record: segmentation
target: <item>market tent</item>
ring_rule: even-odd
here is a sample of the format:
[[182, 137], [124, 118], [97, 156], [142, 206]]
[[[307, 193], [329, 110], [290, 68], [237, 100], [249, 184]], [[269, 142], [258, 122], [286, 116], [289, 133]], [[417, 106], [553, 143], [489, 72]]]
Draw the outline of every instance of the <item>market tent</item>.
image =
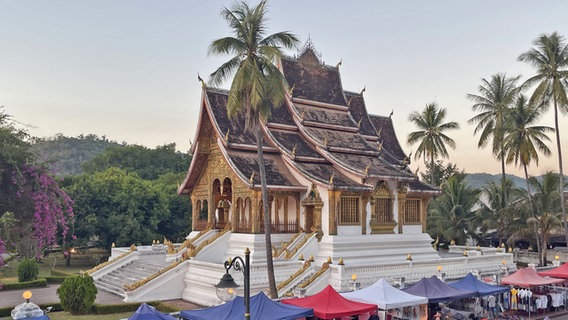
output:
[[158, 311], [153, 307], [143, 302], [133, 315], [128, 318], [128, 320], [176, 320], [176, 318], [168, 314], [165, 314]]
[[487, 295], [500, 293], [509, 291], [509, 287], [490, 285], [481, 281], [474, 276], [469, 272], [464, 278], [460, 280], [455, 282], [449, 283], [449, 286], [459, 289], [467, 290], [471, 290], [475, 291], [477, 296], [483, 296]]
[[[311, 316], [313, 315], [313, 309], [300, 307], [291, 305], [287, 305], [273, 301], [262, 292], [251, 297], [251, 304], [250, 311], [251, 319], [256, 320], [268, 319], [281, 320], [291, 320]], [[205, 309], [191, 310], [185, 310], [180, 312], [180, 317], [184, 319], [197, 320], [239, 320], [244, 319], [245, 308], [244, 303], [244, 297], [238, 296], [233, 300], [221, 305]]]
[[458, 300], [464, 298], [476, 296], [476, 292], [471, 290], [456, 289], [446, 284], [435, 276], [428, 278], [424, 278], [411, 286], [402, 290], [408, 293], [428, 298], [430, 303], [446, 302], [449, 301]]
[[540, 272], [537, 273], [541, 276], [548, 276], [557, 278], [568, 279], [568, 263], [564, 263], [564, 264], [560, 266], [546, 271]]
[[514, 286], [527, 287], [539, 286], [553, 284], [565, 281], [564, 279], [545, 278], [538, 275], [535, 270], [529, 267], [529, 268], [520, 269], [516, 272], [510, 275], [502, 278], [501, 284], [514, 285]]
[[282, 300], [282, 303], [303, 307], [312, 307], [316, 317], [323, 319], [331, 319], [358, 315], [368, 313], [375, 313], [377, 310], [377, 305], [373, 304], [363, 303], [349, 300], [343, 297], [329, 285], [318, 293], [309, 297], [292, 299], [286, 299]]
[[384, 279], [381, 279], [372, 285], [357, 291], [341, 293], [342, 296], [348, 299], [355, 301], [366, 303], [376, 304], [379, 308], [384, 310], [428, 303], [428, 299], [424, 297], [410, 294], [396, 288], [391, 285]]

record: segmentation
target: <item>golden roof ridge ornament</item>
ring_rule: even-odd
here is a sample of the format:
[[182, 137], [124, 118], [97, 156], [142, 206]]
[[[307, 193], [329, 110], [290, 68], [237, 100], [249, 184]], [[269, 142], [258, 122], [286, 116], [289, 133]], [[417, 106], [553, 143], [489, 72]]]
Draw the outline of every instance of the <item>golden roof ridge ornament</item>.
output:
[[329, 180], [329, 185], [333, 186], [333, 182], [335, 173], [333, 172]]
[[301, 114], [300, 117], [301, 121], [304, 121], [304, 118], [306, 110], [304, 109]]
[[360, 92], [361, 97], [366, 90], [366, 84], [363, 89], [360, 91]]
[[226, 142], [228, 142], [230, 130], [230, 128], [228, 128], [224, 138]]
[[291, 158], [294, 159], [295, 159], [296, 155], [297, 148], [297, 144], [296, 142], [292, 150], [291, 154]]
[[328, 148], [327, 141], [327, 137], [324, 137], [323, 144], [323, 146], [326, 150]]
[[368, 176], [369, 169], [372, 163], [370, 161], [369, 163], [365, 168], [364, 173], [365, 177], [369, 177]]
[[199, 73], [197, 74], [198, 80], [199, 81], [200, 81], [202, 85], [202, 88], [206, 88], [207, 87], [205, 81], [200, 77]]
[[358, 121], [357, 126], [357, 128], [360, 129], [362, 120], [363, 120], [363, 117], [360, 117], [362, 118]]
[[378, 142], [378, 152], [381, 152], [382, 150], [383, 145], [383, 141], [379, 141], [381, 142]]
[[382, 128], [378, 128], [380, 129], [376, 130], [376, 134], [379, 139], [381, 138]]
[[293, 95], [293, 93], [295, 86], [295, 82], [292, 86], [292, 87], [289, 88], [289, 93], [291, 97]]
[[251, 189], [254, 188], [254, 178], [255, 172], [253, 171], [249, 179], [249, 182]]

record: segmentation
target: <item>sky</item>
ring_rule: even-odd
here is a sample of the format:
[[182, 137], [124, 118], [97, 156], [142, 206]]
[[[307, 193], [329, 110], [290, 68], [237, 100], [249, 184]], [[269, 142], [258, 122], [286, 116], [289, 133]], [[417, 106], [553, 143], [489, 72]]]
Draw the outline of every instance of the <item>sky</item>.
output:
[[[116, 141], [153, 147], [174, 142], [180, 151], [187, 152], [195, 135], [200, 104], [201, 86], [197, 79], [198, 72], [205, 80], [228, 56], [207, 56], [207, 47], [215, 39], [230, 35], [230, 29], [219, 14], [223, 6], [232, 7], [233, 1], [154, 0], [42, 1], [20, 0], [0, 0], [0, 104], [15, 120], [27, 125], [30, 135], [45, 138], [61, 134], [68, 136], [95, 134]], [[535, 73], [530, 66], [517, 60], [518, 56], [531, 48], [534, 40], [541, 34], [555, 32], [568, 37], [568, 1], [484, 0], [457, 1], [453, 0], [340, 1], [271, 0], [268, 11], [268, 33], [289, 31], [299, 36], [302, 45], [310, 38], [325, 63], [334, 66], [341, 60], [341, 77], [344, 89], [356, 92], [366, 88], [364, 95], [369, 113], [387, 116], [394, 110], [393, 120], [399, 141], [407, 154], [417, 148], [406, 143], [407, 134], [417, 129], [407, 120], [412, 111], [422, 111], [427, 103], [436, 102], [447, 111], [447, 121], [458, 121], [462, 127], [448, 133], [458, 144], [448, 160], [467, 172], [500, 173], [500, 164], [492, 157], [490, 149], [477, 149], [478, 138], [467, 120], [475, 115], [465, 94], [476, 94], [482, 79], [499, 72], [512, 76], [521, 75], [522, 82]], [[549, 147], [553, 155], [528, 168], [533, 176], [558, 168], [556, 144], [552, 134]], [[560, 124], [565, 156], [564, 167], [568, 169], [568, 137], [568, 117], [564, 116]], [[549, 110], [539, 124], [553, 126], [553, 114]], [[521, 176], [523, 171], [511, 164], [506, 171]], [[425, 169], [421, 159], [413, 161], [412, 168]], [[293, 56], [297, 50], [284, 52]]]

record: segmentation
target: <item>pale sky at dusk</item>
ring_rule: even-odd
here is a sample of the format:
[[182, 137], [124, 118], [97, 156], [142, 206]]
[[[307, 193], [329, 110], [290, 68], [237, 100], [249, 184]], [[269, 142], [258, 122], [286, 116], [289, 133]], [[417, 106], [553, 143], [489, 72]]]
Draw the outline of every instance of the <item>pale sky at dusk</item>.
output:
[[[212, 40], [228, 35], [230, 30], [219, 14], [223, 6], [232, 7], [232, 1], [156, 1], [138, 0], [56, 1], [0, 0], [0, 105], [18, 121], [34, 126], [28, 130], [33, 136], [46, 137], [60, 133], [67, 136], [92, 133], [118, 141], [153, 146], [175, 142], [179, 150], [186, 151], [195, 134], [201, 90], [197, 77], [198, 71], [204, 79], [229, 57], [207, 57], [207, 48]], [[359, 92], [366, 85], [365, 98], [370, 114], [388, 115], [394, 108], [393, 118], [399, 141], [407, 153], [416, 148], [406, 144], [406, 135], [415, 129], [407, 120], [409, 113], [422, 110], [426, 103], [435, 101], [448, 110], [448, 121], [458, 121], [462, 128], [448, 134], [457, 141], [457, 149], [451, 152], [449, 160], [468, 172], [500, 172], [500, 164], [492, 157], [489, 149], [477, 150], [478, 136], [473, 136], [473, 126], [466, 123], [474, 114], [466, 93], [476, 94], [482, 79], [498, 72], [521, 76], [522, 82], [535, 73], [529, 66], [516, 60], [518, 56], [532, 47], [532, 42], [540, 34], [556, 31], [568, 37], [568, 2], [503, 0], [463, 1], [449, 0], [427, 1], [335, 1], [269, 0], [269, 33], [287, 30], [299, 36], [303, 45], [309, 36], [327, 64], [334, 65], [342, 59], [341, 73], [344, 90]], [[553, 134], [551, 137], [552, 157], [541, 158], [539, 167], [530, 166], [529, 173], [537, 176], [547, 170], [557, 170], [557, 154]], [[568, 159], [568, 115], [562, 119], [564, 159]], [[553, 126], [552, 112], [543, 117], [542, 124]], [[507, 171], [521, 176], [521, 171], [511, 165]], [[412, 164], [425, 168], [421, 159]]]

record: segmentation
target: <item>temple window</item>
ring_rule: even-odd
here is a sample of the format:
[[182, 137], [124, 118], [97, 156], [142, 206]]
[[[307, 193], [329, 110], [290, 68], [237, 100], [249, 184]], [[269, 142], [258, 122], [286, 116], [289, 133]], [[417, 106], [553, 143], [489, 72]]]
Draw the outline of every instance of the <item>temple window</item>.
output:
[[406, 202], [404, 215], [405, 213], [404, 219], [405, 223], [420, 223], [420, 214], [421, 200], [419, 199], [407, 199]]
[[340, 205], [339, 224], [360, 224], [360, 198], [353, 196], [342, 196], [340, 201]]
[[375, 211], [374, 213], [376, 221], [380, 223], [383, 222], [392, 222], [393, 220], [392, 207], [392, 202], [390, 198], [376, 198], [375, 201], [376, 202], [375, 207]]

